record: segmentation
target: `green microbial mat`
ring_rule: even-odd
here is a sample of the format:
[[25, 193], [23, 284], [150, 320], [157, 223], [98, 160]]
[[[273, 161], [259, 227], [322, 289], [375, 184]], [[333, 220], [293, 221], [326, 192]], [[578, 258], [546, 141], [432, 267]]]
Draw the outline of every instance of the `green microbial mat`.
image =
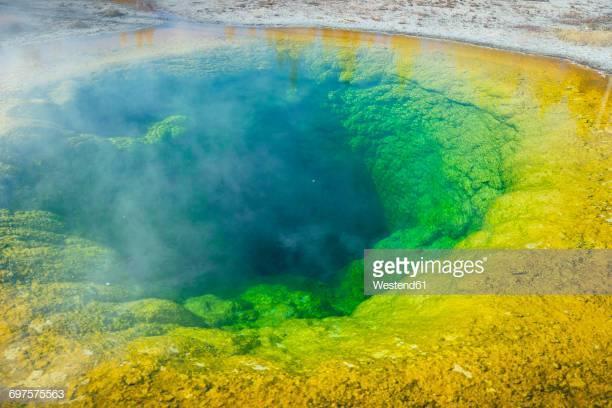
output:
[[[178, 57], [165, 57], [104, 70], [69, 82], [71, 98], [61, 104], [52, 102], [53, 86], [38, 87], [31, 95], [49, 102], [19, 105], [11, 114], [33, 121], [4, 139], [2, 162], [12, 170], [4, 180], [0, 207], [15, 211], [46, 211], [25, 216], [47, 233], [71, 235], [87, 242], [76, 247], [69, 279], [132, 287], [137, 296], [176, 299], [211, 326], [258, 321], [261, 325], [291, 317], [316, 317], [349, 312], [363, 299], [359, 282], [363, 249], [374, 247], [450, 247], [479, 226], [490, 203], [504, 191], [504, 155], [511, 153], [515, 130], [492, 113], [378, 68], [390, 57], [383, 52], [362, 56], [363, 69], [349, 72], [315, 45], [305, 55], [287, 61], [271, 47], [231, 48]], [[14, 281], [40, 278], [14, 268]]]

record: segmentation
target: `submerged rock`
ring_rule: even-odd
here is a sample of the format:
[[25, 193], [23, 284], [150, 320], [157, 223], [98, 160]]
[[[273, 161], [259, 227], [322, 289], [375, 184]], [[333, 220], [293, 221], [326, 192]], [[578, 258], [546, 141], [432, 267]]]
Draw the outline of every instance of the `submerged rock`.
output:
[[320, 318], [330, 314], [331, 309], [321, 297], [314, 293], [297, 290], [291, 290], [285, 286], [281, 285], [275, 285], [261, 284], [250, 288], [239, 298], [252, 305], [257, 315], [257, 319], [256, 324], [261, 326], [277, 324], [287, 319], [294, 318]]
[[112, 332], [131, 330], [134, 332], [130, 336], [136, 335], [159, 334], [163, 333], [172, 327], [181, 326], [191, 327], [204, 326], [203, 321], [180, 305], [170, 300], [158, 299], [144, 299], [140, 300], [122, 303], [90, 302], [86, 306], [54, 315], [53, 320], [55, 327], [62, 332], [72, 335], [80, 335], [89, 333]]
[[113, 251], [81, 238], [65, 234], [63, 225], [58, 217], [50, 213], [42, 211], [21, 211], [13, 212], [6, 210], [0, 210], [0, 281], [4, 282], [57, 281], [78, 281], [99, 276], [103, 276], [112, 270], [118, 268], [118, 260]]
[[144, 143], [149, 144], [158, 144], [166, 141], [170, 141], [178, 138], [184, 134], [187, 128], [187, 117], [180, 115], [173, 115], [151, 126], [143, 139]]
[[335, 289], [332, 302], [332, 306], [337, 310], [344, 314], [350, 314], [366, 297], [364, 294], [363, 280], [364, 264], [363, 260], [353, 262], [339, 273], [339, 286]]
[[142, 299], [144, 300], [135, 301], [123, 304], [119, 310], [124, 310], [132, 316], [137, 322], [168, 324], [175, 324], [185, 326], [200, 326], [202, 321], [180, 305], [170, 300], [162, 299]]
[[202, 319], [206, 324], [213, 327], [217, 327], [236, 322], [240, 308], [236, 302], [228, 300], [223, 300], [213, 295], [210, 294], [202, 296], [189, 298], [183, 303], [185, 308]]

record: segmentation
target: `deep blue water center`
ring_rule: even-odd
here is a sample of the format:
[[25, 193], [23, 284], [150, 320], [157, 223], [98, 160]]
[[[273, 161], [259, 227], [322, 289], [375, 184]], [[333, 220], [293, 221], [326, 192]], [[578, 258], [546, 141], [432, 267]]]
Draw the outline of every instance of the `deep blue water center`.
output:
[[[166, 60], [106, 71], [73, 84], [73, 97], [61, 107], [48, 107], [48, 118], [72, 134], [51, 157], [45, 171], [32, 177], [38, 179], [35, 206], [61, 214], [74, 232], [114, 248], [120, 255], [132, 279], [150, 282], [155, 291], [183, 296], [237, 289], [258, 280], [301, 278], [329, 282], [347, 263], [362, 256], [363, 251], [387, 233], [382, 208], [363, 161], [351, 152], [341, 120], [329, 106], [329, 93], [347, 85], [335, 79], [317, 81], [294, 76], [285, 66], [274, 64], [267, 68], [230, 70], [223, 72], [200, 72], [197, 67], [205, 62], [193, 57], [186, 60]], [[142, 144], [123, 149], [107, 141], [143, 138], [153, 125], [179, 114], [185, 129], [179, 137], [166, 139], [156, 144]]]

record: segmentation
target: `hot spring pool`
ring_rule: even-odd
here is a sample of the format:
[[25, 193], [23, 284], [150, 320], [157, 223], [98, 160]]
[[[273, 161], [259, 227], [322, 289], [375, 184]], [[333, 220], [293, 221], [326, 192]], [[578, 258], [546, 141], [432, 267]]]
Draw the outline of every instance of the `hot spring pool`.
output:
[[[180, 299], [203, 294], [235, 294], [256, 283], [282, 283], [295, 286], [338, 285], [344, 268], [375, 244], [393, 247], [449, 247], [482, 225], [485, 212], [506, 187], [504, 160], [516, 149], [517, 129], [500, 114], [454, 99], [383, 67], [392, 66], [393, 54], [383, 48], [339, 58], [325, 50], [325, 42], [314, 42], [300, 54], [275, 48], [267, 41], [256, 41], [245, 47], [218, 47], [203, 53], [148, 59], [36, 88], [28, 96], [36, 100], [13, 107], [8, 114], [40, 123], [15, 130], [8, 145], [5, 164], [14, 169], [4, 190], [2, 207], [16, 211], [39, 210], [51, 213], [65, 223], [65, 232], [98, 243], [114, 253], [102, 268], [74, 271], [83, 279], [111, 285], [135, 285], [148, 295]], [[63, 92], [61, 103], [53, 97]]]
[[[96, 390], [123, 384], [130, 390], [189, 372], [190, 388], [221, 380], [235, 369], [266, 375], [273, 371], [290, 383], [292, 375], [314, 369], [322, 376], [339, 361], [343, 367], [378, 366], [377, 348], [397, 359], [416, 359], [418, 338], [450, 328], [460, 333], [474, 317], [466, 310], [479, 310], [487, 322], [496, 321], [504, 307], [535, 308], [533, 299], [375, 297], [364, 299], [361, 278], [364, 248], [606, 248], [610, 240], [601, 204], [608, 193], [600, 182], [610, 161], [605, 142], [610, 133], [607, 77], [564, 62], [454, 44], [410, 38], [323, 30], [266, 30], [172, 27], [73, 42], [62, 52], [40, 47], [37, 65], [9, 51], [13, 78], [5, 83], [0, 132], [0, 304], [8, 317], [6, 349], [15, 355], [12, 372], [0, 375], [0, 381], [52, 382], [63, 374], [75, 395], [96, 396]], [[66, 369], [62, 362], [76, 353], [89, 356]], [[564, 308], [583, 310], [582, 299], [570, 298]], [[40, 340], [54, 345], [53, 352], [43, 356]], [[133, 369], [135, 378], [116, 363], [116, 357]], [[124, 398], [105, 390], [104, 401]], [[315, 387], [326, 388], [326, 380], [318, 379]], [[27, 342], [28, 358], [19, 354]]]

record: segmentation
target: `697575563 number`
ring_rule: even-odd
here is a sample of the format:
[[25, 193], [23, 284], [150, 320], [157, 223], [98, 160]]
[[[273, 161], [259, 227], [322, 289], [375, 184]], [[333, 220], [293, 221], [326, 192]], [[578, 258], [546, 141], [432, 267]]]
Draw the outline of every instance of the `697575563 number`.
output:
[[0, 397], [0, 401], [18, 401], [22, 402], [31, 401], [48, 401], [61, 400], [66, 398], [66, 389], [44, 388], [29, 388], [5, 388]]

